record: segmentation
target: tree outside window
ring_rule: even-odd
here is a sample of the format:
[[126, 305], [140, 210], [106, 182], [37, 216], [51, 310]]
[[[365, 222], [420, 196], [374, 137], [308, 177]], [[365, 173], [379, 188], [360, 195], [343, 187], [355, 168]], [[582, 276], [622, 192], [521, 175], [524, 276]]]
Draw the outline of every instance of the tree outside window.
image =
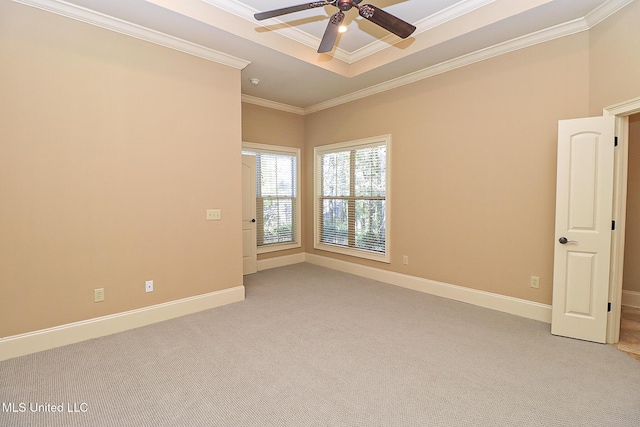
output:
[[298, 185], [298, 166], [299, 150], [291, 148], [249, 143], [244, 143], [243, 148], [243, 154], [256, 156], [256, 208], [257, 244], [259, 253], [287, 249], [300, 246], [299, 239], [299, 208]]
[[363, 257], [388, 261], [387, 223], [389, 178], [387, 173], [388, 155], [391, 137], [387, 136], [345, 143], [316, 147], [316, 248], [350, 254]]

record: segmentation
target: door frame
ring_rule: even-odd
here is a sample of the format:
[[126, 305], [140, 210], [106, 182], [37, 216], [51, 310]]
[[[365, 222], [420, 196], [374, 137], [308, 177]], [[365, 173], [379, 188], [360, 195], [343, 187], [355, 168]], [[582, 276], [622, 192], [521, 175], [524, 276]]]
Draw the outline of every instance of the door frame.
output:
[[626, 225], [627, 184], [628, 160], [628, 130], [629, 116], [640, 112], [640, 97], [603, 108], [603, 116], [616, 116], [615, 133], [618, 139], [618, 146], [614, 153], [613, 218], [616, 222], [616, 230], [612, 234], [609, 291], [609, 299], [612, 309], [608, 314], [606, 342], [611, 344], [619, 342], [621, 315], [624, 256]]

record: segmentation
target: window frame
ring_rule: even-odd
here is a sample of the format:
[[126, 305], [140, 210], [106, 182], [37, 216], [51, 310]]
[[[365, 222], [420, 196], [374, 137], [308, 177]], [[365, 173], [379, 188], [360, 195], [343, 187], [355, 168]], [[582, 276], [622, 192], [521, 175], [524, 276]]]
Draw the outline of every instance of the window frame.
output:
[[[267, 245], [259, 246], [256, 241], [257, 253], [260, 254], [299, 248], [301, 247], [301, 193], [300, 178], [301, 174], [300, 169], [300, 148], [264, 144], [248, 142], [242, 142], [242, 152], [246, 154], [249, 153], [259, 153], [285, 155], [291, 155], [295, 157], [296, 176], [295, 181], [296, 194], [295, 199], [295, 225], [294, 232], [295, 238], [294, 242], [280, 243], [272, 243]], [[256, 193], [256, 207], [259, 205]], [[260, 212], [256, 212], [257, 217]]]
[[[314, 248], [320, 250], [346, 255], [382, 262], [391, 263], [391, 178], [392, 174], [391, 167], [391, 134], [349, 141], [314, 147], [314, 169], [313, 173], [314, 195], [313, 215], [314, 219]], [[328, 244], [321, 241], [320, 218], [321, 181], [319, 176], [320, 160], [322, 155], [326, 154], [353, 150], [383, 145], [386, 147], [385, 159], [385, 166], [386, 170], [385, 181], [385, 249], [384, 254], [352, 247]]]

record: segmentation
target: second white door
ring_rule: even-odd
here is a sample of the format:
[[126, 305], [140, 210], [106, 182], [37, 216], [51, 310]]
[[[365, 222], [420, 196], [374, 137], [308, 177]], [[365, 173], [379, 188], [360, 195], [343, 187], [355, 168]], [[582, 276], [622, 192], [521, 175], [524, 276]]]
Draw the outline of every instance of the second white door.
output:
[[243, 214], [242, 223], [243, 230], [242, 234], [243, 238], [243, 274], [245, 275], [257, 272], [257, 239], [256, 216], [256, 160], [254, 156], [246, 155], [242, 155], [242, 195], [243, 205], [242, 210]]

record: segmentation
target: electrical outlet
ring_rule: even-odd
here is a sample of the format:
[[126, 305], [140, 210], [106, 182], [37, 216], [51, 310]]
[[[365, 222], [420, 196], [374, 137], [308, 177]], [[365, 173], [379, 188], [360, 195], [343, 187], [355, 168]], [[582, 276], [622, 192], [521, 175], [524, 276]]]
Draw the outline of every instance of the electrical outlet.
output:
[[539, 277], [535, 276], [531, 276], [530, 279], [530, 284], [531, 288], [539, 289]]
[[149, 292], [153, 292], [154, 288], [154, 284], [153, 280], [147, 280], [145, 283], [145, 289], [147, 293]]
[[94, 302], [100, 302], [104, 301], [105, 297], [105, 295], [104, 288], [98, 288], [94, 289]]
[[206, 214], [206, 220], [220, 220], [221, 218], [221, 210], [219, 209], [207, 209]]
[[409, 263], [409, 257], [405, 255], [402, 258], [402, 262], [404, 265], [408, 265]]

